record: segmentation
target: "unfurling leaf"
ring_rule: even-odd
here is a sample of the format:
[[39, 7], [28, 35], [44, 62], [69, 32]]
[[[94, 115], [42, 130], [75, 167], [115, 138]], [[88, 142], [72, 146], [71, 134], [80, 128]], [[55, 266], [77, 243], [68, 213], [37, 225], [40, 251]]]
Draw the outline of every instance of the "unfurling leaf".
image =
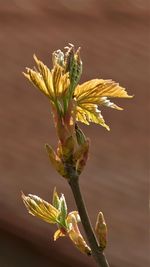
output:
[[99, 104], [100, 99], [101, 97], [120, 98], [132, 98], [132, 96], [129, 96], [126, 91], [125, 88], [122, 87], [117, 83], [111, 80], [95, 79], [94, 79], [77, 86], [75, 92], [74, 91], [74, 96], [79, 104], [89, 102], [87, 103], [92, 103]]
[[66, 172], [64, 168], [64, 166], [61, 160], [57, 155], [53, 149], [47, 144], [45, 146], [48, 154], [49, 156], [49, 160], [50, 158], [51, 163], [58, 172], [60, 174], [64, 177], [66, 177]]
[[53, 69], [50, 72], [50, 69], [41, 61], [34, 54], [34, 59], [37, 65], [38, 71], [35, 67], [34, 70], [27, 68], [27, 73], [23, 73], [25, 77], [31, 81], [36, 87], [40, 89], [40, 91], [46, 95], [52, 102], [58, 105], [59, 103], [58, 98], [63, 96], [67, 90], [70, 84], [69, 77], [69, 73], [64, 73], [63, 69], [60, 65], [56, 64], [55, 64]]
[[27, 68], [27, 73], [23, 73], [26, 78], [31, 82], [32, 82], [32, 83], [35, 87], [39, 88], [39, 90], [43, 93], [48, 97], [49, 97], [49, 94], [43, 79], [41, 75], [37, 71]]
[[25, 205], [28, 211], [31, 215], [36, 216], [45, 221], [53, 224], [57, 223], [57, 219], [60, 213], [56, 208], [49, 203], [40, 198], [40, 197], [30, 194], [27, 196], [25, 196], [22, 192], [22, 198]]
[[98, 106], [102, 105], [116, 109], [120, 110], [122, 109], [113, 103], [108, 99], [106, 98], [132, 98], [132, 96], [129, 96], [126, 91], [123, 87], [119, 86], [119, 84], [111, 80], [95, 79], [94, 79], [77, 86], [74, 93], [74, 97], [77, 103], [77, 112], [76, 116], [77, 120], [78, 120], [86, 124], [93, 122], [101, 125], [109, 130], [109, 127], [106, 125], [104, 120], [98, 108]]
[[66, 223], [67, 213], [67, 206], [65, 198], [63, 194], [62, 194], [60, 198], [60, 204], [59, 209], [60, 211], [59, 220], [62, 225], [66, 227]]
[[98, 212], [100, 213], [98, 214], [95, 228], [96, 235], [99, 243], [100, 249], [103, 250], [105, 249], [107, 242], [107, 228], [103, 213], [102, 212]]
[[55, 208], [59, 210], [60, 204], [60, 200], [56, 190], [56, 188], [55, 186], [53, 193], [53, 198], [52, 203]]
[[82, 62], [80, 56], [80, 46], [76, 52], [75, 53], [74, 45], [70, 44], [69, 43], [69, 47], [65, 47], [66, 50], [67, 48], [67, 51], [65, 55], [65, 62], [64, 66], [65, 68], [65, 72], [69, 72], [70, 84], [70, 89], [69, 87], [70, 92], [69, 92], [71, 97], [72, 92], [73, 94], [74, 89], [78, 83], [80, 79], [82, 72]]
[[54, 234], [54, 241], [55, 241], [60, 237], [69, 236], [69, 237], [75, 245], [82, 253], [86, 253], [87, 255], [91, 255], [91, 251], [81, 234], [78, 227], [78, 222], [80, 222], [80, 217], [77, 211], [73, 211], [68, 214], [66, 201], [64, 196], [63, 193], [59, 199], [56, 189], [54, 189], [53, 196], [53, 205], [52, 205], [39, 197], [34, 195], [30, 194], [26, 196], [22, 193], [22, 198], [25, 205], [27, 209], [30, 214], [39, 218], [48, 223], [52, 224], [56, 224], [58, 228], [56, 232]]
[[98, 124], [99, 124], [104, 127], [108, 130], [109, 130], [109, 126], [107, 125], [106, 124], [104, 120], [102, 114], [101, 116], [101, 112], [98, 108], [98, 105], [90, 103], [82, 103], [84, 104], [77, 105], [76, 112], [76, 120], [86, 124], [89, 125], [91, 121], [92, 122]]
[[88, 255], [91, 255], [91, 250], [87, 244], [86, 243], [84, 239], [79, 230], [77, 222], [77, 217], [74, 215], [76, 214], [70, 213], [67, 218], [67, 222], [69, 226], [70, 229], [68, 233], [70, 238], [74, 244], [80, 251], [80, 252], [84, 253]]
[[86, 137], [83, 132], [79, 127], [76, 122], [75, 129], [77, 141], [79, 145], [83, 145], [86, 141]]

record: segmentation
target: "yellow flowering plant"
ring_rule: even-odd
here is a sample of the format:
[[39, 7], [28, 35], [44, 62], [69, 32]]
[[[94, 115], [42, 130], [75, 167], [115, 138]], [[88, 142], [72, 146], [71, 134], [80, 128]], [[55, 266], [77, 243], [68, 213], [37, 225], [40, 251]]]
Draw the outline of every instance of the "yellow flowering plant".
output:
[[[54, 241], [61, 236], [68, 236], [80, 251], [88, 255], [92, 255], [99, 266], [104, 267], [108, 267], [109, 265], [103, 252], [106, 246], [107, 240], [107, 228], [102, 211], [98, 215], [95, 228], [95, 234], [91, 225], [82, 196], [79, 185], [79, 177], [87, 161], [89, 152], [89, 140], [78, 126], [78, 121], [88, 125], [92, 122], [100, 125], [108, 130], [110, 130], [101, 113], [101, 106], [108, 107], [119, 110], [123, 109], [109, 100], [112, 98], [132, 98], [132, 96], [128, 95], [127, 91], [117, 83], [111, 80], [95, 79], [79, 84], [80, 79], [82, 72], [82, 64], [79, 47], [76, 51], [73, 44], [69, 44], [65, 49], [66, 53], [59, 50], [53, 52], [52, 57], [53, 67], [50, 69], [34, 55], [36, 65], [33, 69], [27, 68], [24, 76], [48, 98], [51, 109], [58, 138], [58, 144], [56, 152], [49, 144], [45, 145], [50, 161], [59, 174], [65, 178], [70, 186], [77, 205], [78, 211], [67, 212], [67, 203], [63, 194], [60, 198], [55, 189], [53, 195], [53, 201], [52, 205], [38, 197], [30, 194], [28, 196], [22, 195], [23, 200], [30, 214], [36, 216], [49, 223], [56, 224], [58, 228], [54, 235]], [[89, 247], [80, 232], [78, 225], [80, 218], [88, 240]]]

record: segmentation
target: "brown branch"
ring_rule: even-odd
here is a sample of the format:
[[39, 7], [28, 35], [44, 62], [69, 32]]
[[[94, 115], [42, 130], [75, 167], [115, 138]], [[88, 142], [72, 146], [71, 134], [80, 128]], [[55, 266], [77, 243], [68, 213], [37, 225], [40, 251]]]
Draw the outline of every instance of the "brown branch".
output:
[[80, 189], [78, 178], [75, 172], [73, 176], [73, 171], [71, 171], [71, 176], [69, 182], [76, 204], [81, 220], [85, 233], [91, 249], [92, 250], [92, 254], [98, 266], [103, 267], [109, 267], [109, 265], [106, 258], [104, 254], [100, 249], [98, 244], [93, 230], [90, 221], [85, 205]]

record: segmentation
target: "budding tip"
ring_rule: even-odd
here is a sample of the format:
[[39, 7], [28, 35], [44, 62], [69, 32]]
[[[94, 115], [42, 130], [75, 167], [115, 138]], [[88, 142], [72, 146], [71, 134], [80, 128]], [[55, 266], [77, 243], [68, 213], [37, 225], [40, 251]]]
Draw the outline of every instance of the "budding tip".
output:
[[105, 128], [109, 131], [110, 131], [110, 127], [107, 125], [105, 125]]
[[33, 58], [37, 64], [38, 60], [38, 59], [36, 55], [35, 56], [35, 52], [33, 55]]
[[22, 190], [21, 192], [21, 196], [24, 201], [26, 198], [26, 196]]
[[72, 47], [73, 47], [75, 46], [71, 43], [67, 43]]
[[45, 145], [44, 145], [46, 149], [50, 146], [46, 143]]
[[50, 147], [46, 142], [45, 147], [46, 151], [48, 152], [52, 149]]
[[80, 48], [79, 46], [76, 52], [77, 55], [80, 55], [81, 46]]
[[32, 70], [28, 67], [26, 67], [27, 74], [25, 72], [26, 75], [29, 74], [29, 72]]
[[102, 212], [101, 211], [98, 213], [98, 217], [101, 218], [103, 219], [101, 220], [104, 220], [104, 216]]

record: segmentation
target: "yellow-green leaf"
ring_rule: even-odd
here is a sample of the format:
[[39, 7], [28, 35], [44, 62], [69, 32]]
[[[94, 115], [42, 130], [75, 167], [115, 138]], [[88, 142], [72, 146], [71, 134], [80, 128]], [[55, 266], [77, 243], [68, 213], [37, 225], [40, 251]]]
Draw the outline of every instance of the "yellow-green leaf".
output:
[[66, 223], [67, 213], [67, 206], [65, 198], [63, 194], [62, 194], [60, 198], [60, 205], [59, 209], [60, 213], [59, 218], [60, 223], [65, 227], [66, 227]]
[[53, 86], [55, 94], [56, 97], [63, 96], [68, 88], [70, 83], [69, 78], [69, 73], [63, 74], [63, 69], [60, 65], [56, 64], [53, 69], [52, 72]]
[[90, 103], [86, 103], [88, 104], [82, 104], [79, 106], [77, 106], [76, 111], [76, 118], [77, 120], [82, 122], [88, 125], [89, 125], [90, 122], [93, 122], [101, 125], [107, 129], [108, 130], [109, 130], [109, 126], [107, 126], [101, 114], [100, 110], [99, 110], [97, 105]]
[[74, 93], [74, 97], [77, 103], [77, 105], [76, 112], [77, 110], [76, 116], [77, 120], [78, 120], [86, 124], [89, 124], [89, 122], [93, 122], [101, 125], [109, 130], [109, 127], [106, 125], [104, 120], [98, 108], [101, 105], [109, 107], [120, 110], [122, 109], [115, 104], [111, 102], [108, 98], [115, 98], [113, 97], [120, 98], [130, 98], [133, 96], [129, 96], [126, 91], [123, 87], [119, 86], [119, 84], [111, 80], [95, 79], [94, 79], [77, 86]]
[[52, 203], [55, 208], [59, 210], [60, 202], [60, 200], [56, 190], [56, 188], [55, 186], [53, 193], [53, 198]]
[[64, 177], [66, 177], [66, 170], [65, 172], [64, 166], [61, 160], [52, 148], [52, 147], [47, 144], [45, 145], [49, 158], [51, 163], [58, 172]]
[[57, 219], [59, 215], [60, 212], [53, 206], [49, 203], [37, 196], [30, 194], [27, 196], [25, 196], [22, 192], [22, 198], [25, 205], [28, 211], [31, 215], [36, 216], [45, 221], [49, 223], [57, 223]]
[[129, 96], [126, 91], [125, 88], [122, 87], [117, 83], [111, 80], [95, 79], [94, 79], [77, 86], [75, 90], [74, 95], [78, 103], [94, 103], [98, 104], [99, 102], [100, 97], [110, 97], [128, 98], [132, 98], [132, 96]]
[[35, 56], [37, 55], [35, 55], [33, 56], [38, 68], [40, 74], [44, 82], [48, 92], [50, 99], [53, 100], [54, 96], [54, 90], [53, 85], [52, 74], [49, 69], [42, 61], [38, 60], [39, 59]]
[[43, 78], [38, 72], [31, 69], [27, 68], [27, 73], [23, 73], [26, 78], [31, 82], [32, 82], [32, 84], [38, 88], [39, 88], [39, 90], [43, 93], [48, 97], [49, 97], [49, 94], [45, 84]]

